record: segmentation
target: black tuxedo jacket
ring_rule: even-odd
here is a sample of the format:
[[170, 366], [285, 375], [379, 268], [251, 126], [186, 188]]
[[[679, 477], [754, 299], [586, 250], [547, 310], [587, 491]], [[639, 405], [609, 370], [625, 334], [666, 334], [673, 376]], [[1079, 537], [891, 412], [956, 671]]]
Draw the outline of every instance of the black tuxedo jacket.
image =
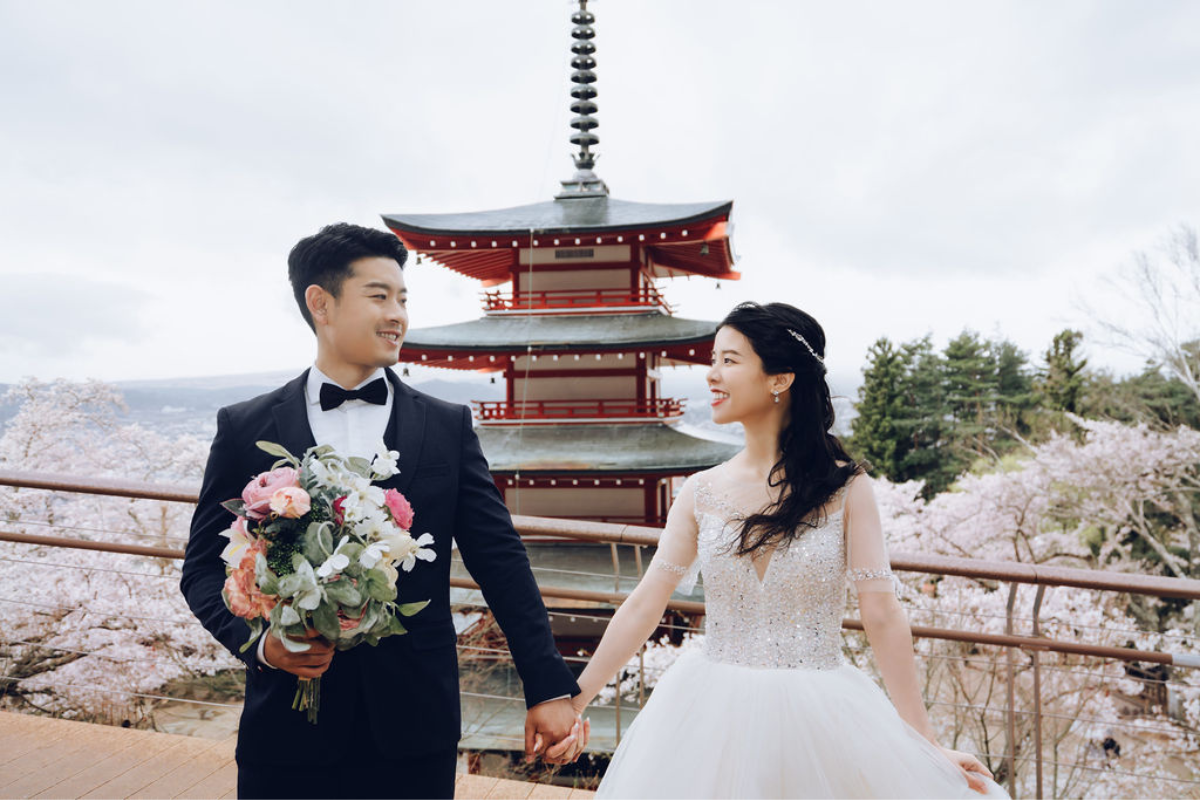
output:
[[247, 686], [237, 751], [239, 761], [286, 764], [333, 762], [354, 753], [368, 735], [382, 752], [415, 755], [454, 747], [460, 736], [460, 713], [455, 630], [448, 601], [452, 538], [505, 633], [530, 706], [580, 691], [551, 638], [548, 616], [530, 569], [527, 554], [490, 474], [466, 407], [440, 401], [406, 386], [388, 369], [395, 400], [384, 440], [389, 448], [399, 452], [399, 474], [379, 485], [403, 492], [416, 511], [412, 534], [432, 533], [436, 558], [400, 575], [398, 602], [430, 600], [428, 607], [404, 621], [409, 633], [337, 653], [322, 680], [319, 725], [311, 725], [302, 713], [291, 709], [297, 677], [258, 664], [255, 647], [238, 652], [250, 635], [245, 621], [228, 612], [220, 595], [226, 573], [220, 554], [228, 540], [220, 535], [234, 519], [219, 503], [237, 497], [252, 476], [269, 468], [275, 459], [255, 446], [257, 440], [280, 443], [298, 457], [315, 444], [307, 418], [305, 391], [307, 372], [271, 393], [221, 409], [183, 562], [181, 588], [194, 614], [222, 644], [247, 664]]

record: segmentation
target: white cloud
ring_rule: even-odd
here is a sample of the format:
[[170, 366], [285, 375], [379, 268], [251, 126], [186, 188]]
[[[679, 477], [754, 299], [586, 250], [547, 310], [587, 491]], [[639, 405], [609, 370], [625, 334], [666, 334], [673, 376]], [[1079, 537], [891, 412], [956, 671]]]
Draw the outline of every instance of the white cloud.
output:
[[[600, 171], [618, 198], [650, 202], [732, 199], [745, 280], [717, 292], [708, 281], [667, 286], [686, 316], [720, 318], [736, 299], [787, 296], [821, 318], [846, 373], [856, 374], [867, 345], [879, 336], [953, 335], [964, 327], [1005, 333], [1036, 355], [1059, 326], [1084, 326], [1069, 298], [1179, 222], [1200, 223], [1197, 193], [1200, 67], [1190, 33], [1200, 27], [1200, 7], [1192, 4], [914, 2], [870, 4], [679, 2], [597, 3]], [[291, 244], [328, 222], [343, 220], [380, 227], [381, 212], [463, 212], [545, 200], [570, 173], [567, 119], [569, 4], [359, 2], [276, 2], [0, 3], [0, 91], [7, 100], [0, 144], [0, 287], [8, 301], [19, 274], [59, 273], [144, 291], [124, 315], [148, 327], [133, 335], [110, 318], [79, 317], [90, 333], [66, 348], [24, 310], [5, 325], [29, 324], [4, 340], [0, 382], [28, 373], [123, 379], [269, 370], [310, 360], [312, 338], [292, 308], [283, 263]], [[411, 267], [414, 326], [478, 317], [477, 284], [434, 267]], [[1123, 364], [1118, 357], [1093, 352], [1093, 363]]]

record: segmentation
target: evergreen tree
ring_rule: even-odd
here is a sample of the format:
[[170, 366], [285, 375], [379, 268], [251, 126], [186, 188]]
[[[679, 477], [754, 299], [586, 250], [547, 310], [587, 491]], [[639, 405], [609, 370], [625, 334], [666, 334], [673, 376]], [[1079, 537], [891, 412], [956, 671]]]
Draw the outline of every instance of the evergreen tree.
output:
[[1000, 340], [989, 343], [995, 367], [995, 403], [993, 411], [994, 443], [997, 452], [1008, 451], [1015, 442], [1010, 434], [1014, 432], [1022, 437], [1027, 436], [1032, 428], [1032, 417], [1038, 400], [1027, 354], [1009, 340]]
[[903, 436], [905, 443], [897, 465], [897, 472], [893, 479], [898, 481], [925, 480], [925, 496], [930, 497], [945, 489], [958, 474], [960, 463], [947, 446], [948, 414], [944, 381], [944, 362], [934, 348], [931, 337], [927, 337], [907, 343], [901, 347], [905, 368], [902, 386], [903, 412], [896, 422], [897, 432]]
[[994, 406], [998, 389], [995, 357], [988, 343], [971, 331], [965, 331], [948, 344], [944, 352], [944, 379], [946, 403], [953, 425], [951, 436], [953, 444], [975, 453], [986, 452], [991, 410]]
[[856, 408], [858, 415], [851, 423], [852, 432], [848, 443], [858, 459], [869, 461], [873, 471], [893, 479], [897, 476], [898, 459], [902, 458], [907, 444], [897, 427], [897, 423], [905, 411], [902, 392], [905, 368], [904, 357], [884, 336], [877, 340], [868, 351], [868, 362], [864, 372], [864, 383], [859, 387]]
[[1079, 413], [1081, 396], [1085, 383], [1085, 376], [1083, 371], [1088, 361], [1079, 357], [1078, 350], [1083, 338], [1082, 333], [1066, 328], [1055, 336], [1051, 345], [1044, 356], [1046, 367], [1041, 387], [1046, 403], [1051, 409], [1072, 413]]

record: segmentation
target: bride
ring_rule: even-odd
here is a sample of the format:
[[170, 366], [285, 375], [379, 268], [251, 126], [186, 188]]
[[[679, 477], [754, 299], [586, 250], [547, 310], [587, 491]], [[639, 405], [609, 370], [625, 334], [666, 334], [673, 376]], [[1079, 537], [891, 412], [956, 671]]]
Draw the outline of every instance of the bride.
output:
[[[910, 628], [896, 595], [871, 483], [830, 432], [834, 416], [823, 360], [825, 334], [814, 318], [788, 305], [744, 303], [723, 320], [715, 339], [713, 365], [707, 376], [714, 422], [744, 424], [746, 447], [726, 463], [689, 477], [672, 507], [651, 568], [614, 617], [579, 682], [582, 692], [572, 702], [580, 713], [657, 628], [670, 597], [680, 583], [704, 576], [707, 616], [704, 648], [684, 654], [665, 674], [619, 746], [598, 791], [598, 797], [965, 797], [973, 793], [1007, 797], [975, 756], [938, 746], [919, 691]], [[892, 702], [874, 682], [843, 660], [840, 634], [848, 580], [857, 589], [862, 620]]]

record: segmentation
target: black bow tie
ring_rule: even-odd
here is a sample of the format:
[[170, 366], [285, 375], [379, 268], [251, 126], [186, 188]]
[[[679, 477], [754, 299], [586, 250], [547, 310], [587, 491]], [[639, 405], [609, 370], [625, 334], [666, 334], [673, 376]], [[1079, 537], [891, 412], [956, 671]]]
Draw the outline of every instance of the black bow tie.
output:
[[348, 400], [359, 400], [378, 405], [385, 405], [388, 396], [386, 380], [381, 377], [356, 390], [348, 390], [331, 383], [322, 383], [319, 397], [322, 410], [327, 411], [338, 407]]

